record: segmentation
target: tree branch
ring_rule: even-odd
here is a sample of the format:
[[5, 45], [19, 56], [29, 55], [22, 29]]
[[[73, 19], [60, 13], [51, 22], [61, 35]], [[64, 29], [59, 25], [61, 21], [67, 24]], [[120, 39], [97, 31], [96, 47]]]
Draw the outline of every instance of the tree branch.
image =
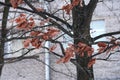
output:
[[5, 60], [5, 64], [10, 63], [12, 63], [23, 60], [24, 59], [30, 59], [39, 58], [39, 56], [38, 55], [35, 55], [31, 56], [25, 56], [20, 58], [22, 59], [16, 59], [16, 57], [8, 58], [3, 59]]
[[115, 31], [117, 32], [113, 32], [102, 34], [93, 38], [93, 42], [103, 37], [115, 35], [120, 34], [120, 31]]
[[[48, 17], [42, 16], [44, 14], [45, 15], [46, 15], [55, 19], [55, 17], [53, 17], [46, 13], [46, 12], [40, 12], [32, 10], [25, 8], [21, 7], [17, 7], [17, 9], [23, 10], [26, 11], [37, 14], [38, 15], [44, 18], [45, 19]], [[55, 21], [51, 19], [50, 18], [50, 22], [57, 26], [58, 28], [71, 37], [73, 37], [73, 36], [70, 32], [63, 28], [63, 26], [62, 26]], [[13, 7], [9, 4], [5, 4], [7, 3], [0, 2], [0, 4], [8, 7]], [[59, 21], [59, 19], [56, 20]], [[60, 22], [61, 22], [61, 21], [60, 20]], [[62, 21], [62, 23], [63, 23], [63, 22]], [[43, 14], [41, 15], [42, 14], [41, 13]]]
[[13, 52], [8, 53], [4, 53], [4, 56], [9, 54], [13, 54], [20, 51], [25, 49], [26, 48], [22, 48]]
[[[57, 21], [59, 21], [66, 25], [69, 29], [72, 29], [72, 26], [65, 21], [55, 16], [44, 11], [42, 12], [42, 11], [38, 13], [42, 16], [42, 17], [46, 19], [48, 17], [44, 16], [46, 15], [52, 18], [53, 18]], [[24, 0], [29, 7], [33, 9], [33, 11], [38, 12], [34, 6], [27, 0]]]
[[[110, 53], [107, 57], [103, 59], [101, 58], [96, 58], [96, 60], [103, 60], [108, 61], [108, 60], [111, 56], [112, 55], [116, 53], [116, 52], [120, 52], [120, 50], [115, 51], [114, 53]], [[110, 59], [110, 61], [111, 61], [111, 60]]]
[[22, 55], [18, 57], [10, 58], [10, 61], [9, 59], [7, 63], [14, 62], [22, 60], [24, 56], [28, 54], [30, 52], [36, 49], [34, 48], [30, 49], [28, 49], [28, 51], [23, 54]]

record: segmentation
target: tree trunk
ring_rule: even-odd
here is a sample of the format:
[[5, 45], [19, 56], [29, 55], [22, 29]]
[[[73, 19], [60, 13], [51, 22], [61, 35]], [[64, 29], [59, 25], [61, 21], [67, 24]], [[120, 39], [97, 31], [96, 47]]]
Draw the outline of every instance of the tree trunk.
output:
[[[74, 42], [75, 46], [76, 45], [80, 42], [84, 43], [90, 46], [91, 46], [90, 43], [91, 43], [90, 28], [90, 24], [92, 16], [94, 10], [96, 5], [92, 6], [94, 5], [92, 5], [91, 8], [87, 8], [89, 7], [85, 5], [84, 4], [83, 2], [83, 7], [78, 6], [80, 5], [74, 7], [72, 11], [73, 23], [74, 40]], [[77, 80], [94, 80], [93, 67], [89, 68], [88, 69], [88, 64], [89, 60], [88, 56], [85, 52], [84, 55], [85, 56], [81, 57], [76, 52], [76, 61], [78, 65], [79, 65], [81, 66], [76, 66], [77, 70]], [[96, 2], [97, 4], [97, 1]], [[93, 9], [92, 7], [93, 6]], [[92, 10], [89, 10], [90, 9]]]
[[[7, 20], [9, 11], [9, 7], [4, 7], [4, 9], [2, 21], [1, 33], [0, 38], [1, 36], [0, 43], [0, 77], [2, 73], [2, 69], [4, 64], [4, 46], [7, 32], [6, 26], [7, 28]], [[5, 0], [5, 3], [9, 3], [9, 0]]]
[[0, 74], [1, 76], [2, 68], [4, 63], [3, 54], [4, 53], [3, 50], [1, 42], [0, 45]]

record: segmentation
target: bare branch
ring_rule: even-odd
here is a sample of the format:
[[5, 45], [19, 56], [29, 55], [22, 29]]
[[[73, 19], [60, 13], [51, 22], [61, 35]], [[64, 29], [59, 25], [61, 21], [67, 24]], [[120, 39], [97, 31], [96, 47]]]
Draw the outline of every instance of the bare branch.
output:
[[22, 60], [24, 56], [28, 54], [30, 52], [36, 49], [34, 48], [30, 48], [32, 49], [28, 49], [28, 51], [23, 54], [22, 55], [18, 57], [10, 58], [11, 59], [6, 62], [9, 63], [11, 62], [11, 63]]
[[106, 58], [102, 59], [104, 58], [96, 58], [96, 60], [100, 60], [109, 61], [117, 61], [115, 60], [109, 60], [110, 57], [114, 54], [120, 52], [120, 50], [118, 50], [113, 53], [109, 53], [109, 54]]
[[[30, 10], [31, 9], [23, 8], [23, 7], [17, 7], [17, 9], [24, 10], [24, 11], [28, 11], [28, 12], [34, 13], [44, 18], [47, 19], [47, 17], [44, 16], [42, 16], [44, 14], [45, 15], [52, 17], [52, 18], [56, 19], [56, 20], [61, 22], [59, 19], [56, 19], [57, 17], [54, 16], [48, 13], [45, 12], [38, 12], [38, 11]], [[73, 37], [73, 35], [70, 32], [63, 28], [64, 27], [59, 24], [55, 21], [51, 19], [50, 22], [57, 26], [60, 30], [62, 30], [64, 33], [68, 34], [70, 37]], [[0, 2], [0, 4], [5, 6], [12, 7], [10, 4], [5, 4], [6, 3]], [[43, 14], [41, 15], [41, 14]], [[63, 23], [63, 22], [62, 22]], [[67, 24], [66, 24], [67, 25]]]
[[6, 61], [3, 63], [7, 64], [16, 62], [26, 59], [30, 59], [39, 58], [39, 56], [38, 55], [34, 55], [32, 56], [25, 56], [20, 59], [16, 59], [16, 57], [8, 58], [3, 59]]
[[117, 32], [113, 32], [102, 34], [93, 38], [93, 42], [103, 37], [115, 35], [120, 34], [120, 31], [115, 31]]
[[9, 54], [13, 54], [20, 51], [25, 49], [26, 48], [22, 48], [13, 52], [8, 53], [4, 53], [4, 56]]
[[55, 70], [55, 69], [48, 65], [44, 62], [41, 60], [36, 58], [36, 60], [48, 66], [51, 70], [64, 75], [67, 76], [75, 78], [74, 76], [64, 73], [60, 71]]

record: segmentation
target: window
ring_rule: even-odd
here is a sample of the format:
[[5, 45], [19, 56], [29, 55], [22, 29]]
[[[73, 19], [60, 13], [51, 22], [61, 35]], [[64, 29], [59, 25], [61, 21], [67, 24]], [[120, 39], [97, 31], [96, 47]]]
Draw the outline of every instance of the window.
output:
[[[93, 20], [90, 25], [91, 29], [91, 35], [92, 37], [96, 37], [97, 36], [105, 33], [106, 31], [105, 25], [105, 21], [103, 20]], [[98, 39], [101, 40], [105, 40], [105, 38], [100, 38], [102, 39]]]
[[[91, 23], [90, 28], [91, 26], [91, 37], [95, 37], [99, 35], [104, 34], [106, 31], [105, 25], [105, 21], [103, 20], [93, 20]], [[97, 45], [93, 45], [91, 46], [95, 49], [95, 53], [97, 51], [98, 47]], [[103, 41], [107, 39], [105, 38], [101, 38], [96, 41]]]

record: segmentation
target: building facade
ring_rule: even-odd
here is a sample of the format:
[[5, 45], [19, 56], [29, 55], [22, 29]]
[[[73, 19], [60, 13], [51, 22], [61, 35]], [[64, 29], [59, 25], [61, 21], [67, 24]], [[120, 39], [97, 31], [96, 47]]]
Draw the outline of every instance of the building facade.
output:
[[[46, 54], [46, 55], [43, 54], [42, 57], [40, 54], [39, 59], [26, 59], [16, 62], [8, 64], [5, 64], [1, 78], [1, 80], [76, 80], [76, 67], [70, 63], [69, 62], [65, 64], [56, 64], [56, 61], [59, 59], [53, 55]], [[105, 32], [107, 32], [120, 31], [120, 26], [119, 28], [120, 22], [120, 0], [100, 0], [98, 4], [97, 3], [97, 8], [96, 8], [93, 16], [91, 25], [93, 29], [95, 29], [96, 32], [100, 32], [97, 34], [95, 33], [90, 35], [94, 36], [98, 35]], [[95, 80], [120, 80], [120, 60], [120, 54], [118, 53], [116, 53], [110, 56], [109, 61], [101, 60], [97, 60], [95, 65], [94, 66], [94, 74]], [[51, 4], [53, 4], [54, 3], [56, 8], [60, 5], [64, 3], [62, 3], [58, 0], [56, 0], [55, 4], [53, 1]], [[16, 42], [16, 43], [12, 45], [15, 45], [14, 48], [15, 49], [21, 45], [17, 44], [17, 45], [15, 44], [20, 42]], [[100, 58], [104, 56], [104, 58], [108, 57], [107, 56], [106, 54], [104, 55], [103, 54], [98, 57]], [[86, 0], [86, 5], [89, 1], [90, 0]], [[45, 63], [45, 61], [46, 60], [49, 62]], [[58, 52], [59, 53], [60, 53], [59, 49]], [[44, 56], [48, 55], [47, 57]], [[47, 65], [47, 66], [45, 65], [46, 63]], [[21, 46], [22, 48], [22, 45]]]

